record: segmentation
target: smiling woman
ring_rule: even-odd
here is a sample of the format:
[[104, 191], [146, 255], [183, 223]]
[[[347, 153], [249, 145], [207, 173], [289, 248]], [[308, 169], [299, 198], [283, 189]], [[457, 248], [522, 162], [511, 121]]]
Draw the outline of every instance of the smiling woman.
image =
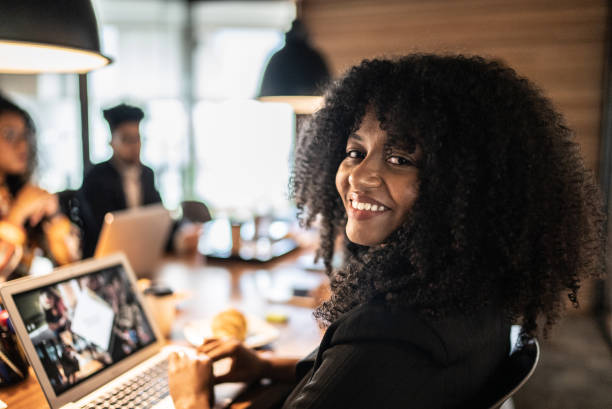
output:
[[[295, 197], [306, 225], [321, 217], [321, 244], [319, 252], [332, 274], [333, 297], [317, 310], [317, 316], [328, 324], [360, 304], [377, 299], [394, 306], [408, 306], [426, 316], [440, 317], [460, 311], [469, 314], [484, 305], [496, 304], [510, 320], [521, 320], [526, 335], [536, 333], [538, 316], [545, 316], [545, 328], [553, 324], [563, 305], [561, 294], [565, 292], [574, 303], [581, 277], [602, 272], [602, 218], [599, 195], [590, 172], [585, 170], [571, 131], [565, 125], [561, 116], [531, 83], [501, 63], [476, 57], [416, 55], [396, 60], [366, 60], [328, 90], [326, 102], [302, 136], [297, 151], [293, 185]], [[332, 273], [331, 264], [337, 234], [345, 233], [345, 266]], [[390, 210], [380, 214], [365, 210], [369, 198], [377, 201]], [[386, 222], [396, 210], [401, 210], [387, 230]], [[416, 194], [416, 199], [398, 199], [400, 195]], [[354, 211], [353, 197], [357, 197], [357, 211]], [[411, 181], [406, 172], [419, 181]]]
[[[291, 186], [303, 223], [319, 222], [321, 237], [319, 252], [331, 278], [332, 296], [314, 311], [326, 332], [318, 348], [298, 364], [260, 357], [235, 341], [204, 340], [201, 359], [188, 364], [182, 357], [171, 361], [171, 393], [177, 403], [203, 401], [207, 394], [190, 392], [205, 385], [210, 376], [210, 362], [230, 355], [235, 361], [225, 380], [250, 380], [259, 378], [294, 379], [298, 382], [283, 408], [367, 408], [380, 407], [429, 408], [488, 407], [485, 402], [473, 402], [508, 356], [510, 324], [522, 323], [522, 341], [553, 325], [563, 305], [563, 292], [574, 302], [582, 277], [603, 272], [603, 220], [600, 197], [590, 173], [585, 170], [570, 130], [535, 86], [501, 63], [476, 57], [413, 54], [399, 59], [363, 61], [327, 90], [324, 107], [314, 115], [299, 137]], [[344, 261], [336, 271], [331, 266], [338, 236], [342, 236]]]

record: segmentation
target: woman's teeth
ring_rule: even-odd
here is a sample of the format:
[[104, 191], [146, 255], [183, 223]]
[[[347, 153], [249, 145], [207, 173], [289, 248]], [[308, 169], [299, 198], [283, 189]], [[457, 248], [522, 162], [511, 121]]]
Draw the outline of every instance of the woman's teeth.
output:
[[360, 210], [364, 210], [376, 212], [381, 212], [387, 209], [383, 206], [374, 204], [359, 202], [352, 200], [351, 202], [351, 206], [355, 209]]

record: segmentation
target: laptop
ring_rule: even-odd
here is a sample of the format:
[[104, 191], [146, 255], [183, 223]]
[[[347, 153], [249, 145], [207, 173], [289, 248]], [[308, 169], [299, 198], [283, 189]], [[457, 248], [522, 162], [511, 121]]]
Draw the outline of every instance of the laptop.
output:
[[168, 237], [172, 222], [169, 212], [160, 204], [154, 204], [110, 213], [106, 214], [96, 248], [94, 257], [99, 258], [119, 251], [125, 253], [131, 265], [137, 276], [150, 275], [156, 267], [163, 253]]
[[[135, 277], [125, 256], [121, 253], [98, 259], [92, 259], [57, 269], [47, 275], [28, 277], [7, 282], [0, 286], [0, 295], [28, 359], [35, 373], [51, 409], [59, 409], [111, 407], [173, 408], [167, 385], [167, 356], [172, 347], [163, 347], [165, 343], [137, 289]], [[216, 408], [226, 407], [245, 387], [243, 383], [230, 383], [215, 386]]]

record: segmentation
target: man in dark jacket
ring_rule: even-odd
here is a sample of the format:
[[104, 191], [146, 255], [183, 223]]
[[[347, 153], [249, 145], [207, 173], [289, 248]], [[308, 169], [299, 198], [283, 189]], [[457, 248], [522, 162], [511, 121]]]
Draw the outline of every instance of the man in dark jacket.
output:
[[106, 212], [107, 213], [161, 202], [161, 197], [155, 186], [153, 170], [141, 163], [140, 158], [141, 139], [138, 125], [145, 115], [140, 108], [121, 104], [103, 111], [104, 117], [109, 124], [111, 135], [110, 144], [113, 150], [113, 157], [109, 160], [96, 165], [86, 174], [79, 195], [81, 218], [83, 222], [83, 257], [93, 256]]

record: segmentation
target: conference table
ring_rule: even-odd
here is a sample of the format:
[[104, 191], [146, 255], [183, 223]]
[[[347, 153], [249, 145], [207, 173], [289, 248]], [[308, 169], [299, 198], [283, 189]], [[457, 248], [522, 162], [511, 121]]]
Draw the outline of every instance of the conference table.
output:
[[[156, 272], [149, 278], [161, 285], [167, 285], [175, 291], [177, 312], [168, 338], [171, 344], [190, 345], [183, 332], [186, 325], [194, 325], [211, 319], [218, 312], [228, 308], [235, 308], [261, 321], [273, 318], [272, 326], [278, 330], [273, 340], [263, 347], [280, 356], [291, 357], [304, 357], [317, 346], [323, 334], [311, 313], [316, 302], [312, 297], [304, 297], [302, 292], [303, 286], [311, 286], [325, 280], [323, 272], [305, 268], [304, 260], [312, 257], [312, 250], [307, 248], [298, 250], [275, 260], [264, 263], [254, 263], [232, 260], [214, 261], [200, 255], [179, 258], [175, 257], [165, 258]], [[18, 384], [0, 388], [0, 399], [6, 403], [9, 409], [27, 409], [48, 408], [47, 402], [34, 374], [30, 368], [30, 376]], [[249, 387], [229, 408], [236, 409], [253, 409], [269, 407], [284, 397], [292, 385], [275, 383], [261, 383]], [[295, 296], [291, 291], [299, 286], [299, 296]]]

